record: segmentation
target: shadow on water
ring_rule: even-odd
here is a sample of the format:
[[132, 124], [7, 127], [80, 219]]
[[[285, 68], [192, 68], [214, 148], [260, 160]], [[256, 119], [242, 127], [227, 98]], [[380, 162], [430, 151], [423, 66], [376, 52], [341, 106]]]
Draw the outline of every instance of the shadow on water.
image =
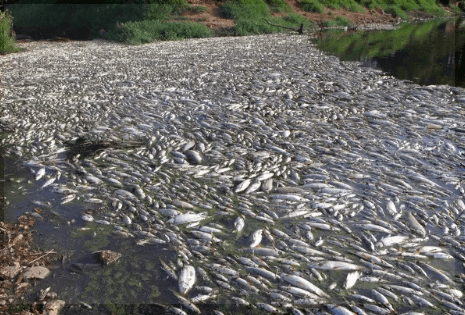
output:
[[413, 81], [422, 85], [447, 85], [461, 87], [465, 87], [465, 64], [464, 60], [465, 34], [465, 17], [451, 19], [440, 19], [418, 24], [404, 24], [396, 30], [384, 31], [345, 32], [339, 31], [328, 31], [320, 33], [317, 39], [313, 39], [319, 49], [333, 54], [346, 61], [361, 61], [363, 65], [378, 68], [400, 79]]

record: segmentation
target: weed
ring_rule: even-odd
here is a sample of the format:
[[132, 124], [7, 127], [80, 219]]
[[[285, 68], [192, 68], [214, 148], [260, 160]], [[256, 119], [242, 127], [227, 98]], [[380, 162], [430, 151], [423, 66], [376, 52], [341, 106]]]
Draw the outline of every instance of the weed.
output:
[[351, 21], [346, 18], [342, 16], [339, 16], [335, 18], [337, 19], [331, 20], [327, 20], [322, 24], [326, 27], [345, 26], [349, 26], [353, 23]]
[[326, 7], [337, 10], [341, 8], [340, 0], [319, 0], [320, 3]]
[[408, 16], [407, 13], [397, 6], [393, 5], [389, 5], [384, 9], [386, 13], [391, 14], [394, 16], [398, 16], [404, 20], [408, 20]]
[[365, 12], [365, 8], [358, 4], [359, 3], [353, 2], [349, 4], [348, 5], [347, 7], [350, 11], [358, 13], [363, 13]]
[[315, 0], [303, 0], [299, 2], [300, 7], [305, 11], [309, 12], [324, 13], [325, 11], [324, 6], [317, 1]]
[[449, 6], [452, 10], [454, 13], [460, 13], [458, 14], [462, 13], [462, 10], [458, 7], [452, 4], [449, 4]]
[[190, 6], [188, 10], [189, 11], [193, 13], [200, 13], [204, 12], [208, 10], [205, 6]]
[[230, 1], [224, 2], [221, 8], [226, 17], [238, 20], [239, 19], [248, 19], [251, 21], [256, 21], [261, 18], [265, 18], [269, 16], [269, 9], [265, 2], [261, 0], [239, 0], [235, 1]]
[[15, 46], [15, 41], [10, 35], [10, 34], [12, 23], [13, 18], [9, 12], [2, 14], [0, 11], [0, 54], [16, 52], [18, 52], [22, 51], [22, 49], [18, 47]]
[[443, 16], [447, 14], [447, 11], [445, 10], [436, 3], [436, 1], [432, 0], [417, 0], [418, 3], [422, 10], [428, 13], [438, 16]]
[[338, 16], [338, 18], [337, 16], [335, 20], [337, 24], [338, 25], [345, 26], [349, 26], [353, 23], [351, 21], [346, 18], [342, 16]]
[[283, 12], [292, 13], [292, 10], [288, 4], [283, 0], [266, 0], [266, 2], [269, 6], [272, 12]]
[[123, 25], [119, 25], [119, 29], [117, 30], [110, 31], [107, 37], [112, 40], [123, 41], [130, 44], [135, 44], [148, 43], [157, 40], [176, 40], [184, 38], [194, 38], [209, 37], [213, 35], [213, 31], [205, 25], [188, 22], [168, 22], [157, 20], [153, 21], [147, 20], [145, 21], [127, 23]]

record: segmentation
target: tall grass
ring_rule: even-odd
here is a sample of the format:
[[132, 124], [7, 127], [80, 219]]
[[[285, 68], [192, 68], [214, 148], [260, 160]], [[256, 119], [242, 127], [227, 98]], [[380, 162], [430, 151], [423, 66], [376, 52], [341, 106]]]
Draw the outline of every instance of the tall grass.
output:
[[156, 20], [144, 20], [146, 21], [135, 22], [131, 22], [123, 24], [119, 24], [108, 33], [107, 38], [113, 40], [126, 43], [133, 45], [148, 43], [159, 40], [177, 40], [187, 38], [197, 38], [210, 37], [214, 35], [213, 30], [206, 26], [198, 23], [186, 22], [171, 22]]
[[318, 0], [303, 0], [299, 2], [300, 7], [305, 11], [310, 12], [320, 13], [324, 13], [325, 11], [325, 6], [317, 1]]
[[264, 34], [282, 32], [287, 30], [278, 26], [270, 25], [267, 21], [273, 24], [290, 27], [298, 28], [302, 23], [306, 26], [312, 24], [306, 18], [296, 13], [290, 13], [283, 18], [277, 18], [271, 16], [269, 7], [265, 1], [261, 0], [235, 0], [233, 1], [225, 1], [221, 6], [222, 11], [226, 16], [235, 20], [237, 24], [228, 33], [228, 35], [241, 35]]
[[338, 16], [333, 20], [327, 20], [322, 24], [326, 27], [345, 26], [349, 26], [353, 23], [351, 21], [346, 18], [342, 16]]
[[446, 12], [442, 7], [438, 6], [435, 0], [417, 0], [418, 3], [422, 10], [431, 14], [439, 16], [443, 16], [447, 14], [447, 10]]
[[363, 12], [366, 10], [359, 3], [353, 0], [319, 0], [320, 3], [326, 7], [333, 9], [337, 9], [346, 8], [354, 12]]
[[15, 44], [16, 42], [10, 35], [11, 28], [13, 19], [12, 15], [8, 12], [4, 13], [0, 12], [0, 54], [10, 53], [23, 51], [24, 50], [16, 46]]
[[290, 6], [283, 0], [266, 0], [266, 2], [269, 6], [271, 11], [276, 12], [284, 12], [291, 13], [293, 12]]

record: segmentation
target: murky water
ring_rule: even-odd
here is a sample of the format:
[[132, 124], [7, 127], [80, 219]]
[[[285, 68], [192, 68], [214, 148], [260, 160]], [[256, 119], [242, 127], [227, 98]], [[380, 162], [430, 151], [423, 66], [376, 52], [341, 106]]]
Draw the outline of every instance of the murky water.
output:
[[[40, 188], [26, 169], [14, 161], [7, 159], [0, 159], [3, 165], [4, 193], [5, 198], [4, 216], [5, 222], [14, 222], [20, 215], [38, 208], [42, 211], [43, 220], [37, 219], [34, 228], [35, 247], [48, 251], [53, 250], [57, 252], [59, 259], [54, 265], [49, 266], [53, 274], [37, 284], [26, 298], [26, 302], [34, 302], [38, 291], [51, 286], [53, 291], [58, 293], [60, 299], [66, 301], [67, 305], [74, 304], [66, 313], [84, 311], [89, 315], [92, 310], [82, 308], [80, 302], [103, 305], [105, 309], [110, 311], [126, 305], [144, 302], [149, 304], [156, 303], [176, 303], [171, 293], [159, 285], [163, 284], [173, 288], [177, 285], [173, 279], [166, 279], [166, 274], [161, 274], [159, 258], [167, 261], [174, 260], [174, 251], [162, 246], [151, 245], [137, 246], [133, 239], [126, 239], [112, 235], [114, 227], [82, 222], [82, 220], [71, 221], [79, 218], [86, 209], [77, 202], [60, 206], [59, 195]], [[101, 266], [91, 252], [104, 249], [125, 253], [118, 262], [107, 266]], [[37, 206], [34, 201], [49, 203], [49, 206]], [[95, 309], [96, 314], [101, 314], [102, 310]]]
[[[3, 170], [5, 204], [4, 211], [4, 221], [13, 223], [20, 215], [38, 208], [42, 211], [43, 220], [37, 219], [34, 228], [34, 247], [46, 251], [53, 250], [58, 253], [58, 261], [49, 267], [52, 274], [43, 280], [33, 283], [33, 289], [25, 298], [24, 303], [31, 303], [37, 300], [37, 295], [40, 290], [51, 287], [66, 304], [62, 314], [136, 314], [140, 311], [144, 314], [165, 314], [166, 309], [158, 304], [177, 306], [178, 302], [169, 290], [177, 288], [177, 281], [170, 278], [161, 269], [160, 259], [166, 262], [175, 260], [176, 255], [174, 249], [167, 246], [150, 244], [143, 246], [136, 245], [134, 240], [112, 235], [115, 227], [83, 222], [80, 218], [86, 208], [79, 200], [60, 206], [60, 195], [41, 188], [34, 180], [33, 175], [19, 163], [10, 159], [2, 158]], [[106, 249], [124, 254], [117, 262], [103, 267], [95, 258], [92, 252]], [[212, 309], [234, 309], [243, 314], [250, 314], [249, 310], [226, 301], [221, 305], [199, 304], [201, 311], [210, 314]], [[37, 206], [36, 201], [49, 204], [49, 206]], [[18, 310], [24, 306], [17, 304]], [[194, 289], [192, 294], [200, 293]], [[65, 183], [62, 178], [59, 183]]]
[[400, 79], [410, 80], [423, 85], [445, 85], [465, 87], [465, 62], [464, 58], [465, 44], [465, 18], [447, 19], [449, 20], [440, 19], [418, 24], [404, 24], [396, 30], [389, 31], [347, 32], [331, 30], [319, 33], [318, 38], [313, 40], [321, 50], [326, 51], [337, 56], [342, 60], [351, 61], [361, 61], [364, 65], [380, 69]]

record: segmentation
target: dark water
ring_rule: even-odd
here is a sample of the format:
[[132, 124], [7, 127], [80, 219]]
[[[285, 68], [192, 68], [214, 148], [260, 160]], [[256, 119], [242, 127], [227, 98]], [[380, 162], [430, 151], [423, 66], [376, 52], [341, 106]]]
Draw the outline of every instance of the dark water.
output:
[[[5, 222], [16, 222], [17, 218], [26, 212], [33, 212], [34, 208], [41, 208], [43, 220], [37, 218], [33, 228], [34, 242], [31, 247], [45, 251], [52, 250], [57, 252], [58, 260], [47, 267], [51, 270], [51, 274], [43, 280], [32, 283], [33, 287], [26, 295], [23, 301], [15, 304], [11, 310], [18, 311], [29, 307], [28, 303], [36, 301], [39, 290], [51, 287], [66, 304], [61, 314], [65, 315], [158, 314], [172, 314], [159, 304], [181, 307], [170, 290], [177, 291], [178, 283], [161, 270], [160, 260], [167, 262], [176, 260], [176, 252], [171, 245], [152, 245], [138, 246], [133, 238], [126, 239], [112, 234], [114, 227], [85, 222], [79, 217], [90, 208], [77, 200], [60, 206], [61, 195], [40, 187], [44, 180], [35, 181], [33, 175], [19, 159], [4, 158], [0, 157], [0, 182], [1, 194], [4, 205], [0, 212]], [[213, 314], [214, 309], [225, 311], [234, 310], [239, 314], [251, 314], [250, 310], [236, 305], [223, 297], [219, 303], [206, 303], [199, 306], [203, 314]], [[92, 253], [99, 250], [110, 250], [122, 253], [120, 260], [107, 266], [100, 265]], [[37, 206], [33, 201], [49, 202], [50, 206]], [[189, 294], [189, 298], [202, 293], [195, 288]], [[57, 183], [64, 184], [67, 180], [62, 178]], [[74, 219], [75, 223], [67, 223]]]
[[404, 24], [396, 30], [390, 31], [349, 32], [335, 31], [328, 31], [319, 33], [318, 38], [313, 40], [321, 50], [326, 51], [337, 56], [345, 61], [361, 61], [363, 65], [377, 68], [386, 72], [391, 75], [403, 80], [410, 80], [422, 85], [447, 85], [461, 87], [465, 87], [465, 62], [464, 58], [465, 36], [465, 17], [450, 19], [439, 19], [417, 24]]

